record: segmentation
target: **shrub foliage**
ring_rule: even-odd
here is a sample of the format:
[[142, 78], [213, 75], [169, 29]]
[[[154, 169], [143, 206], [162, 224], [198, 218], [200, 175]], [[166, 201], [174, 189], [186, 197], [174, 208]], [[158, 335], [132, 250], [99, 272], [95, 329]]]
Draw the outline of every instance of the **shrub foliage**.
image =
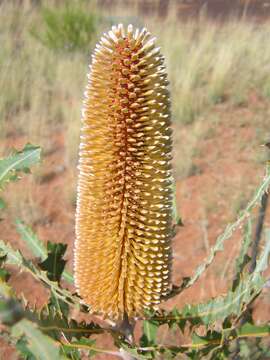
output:
[[[235, 263], [235, 278], [226, 295], [212, 299], [208, 302], [194, 305], [188, 304], [181, 309], [163, 310], [146, 312], [142, 320], [142, 335], [138, 343], [125, 332], [125, 328], [117, 324], [106, 324], [101, 326], [93, 322], [78, 321], [72, 316], [74, 308], [83, 315], [92, 310], [82, 302], [78, 295], [68, 290], [68, 283], [73, 284], [73, 276], [66, 270], [64, 257], [67, 245], [48, 242], [46, 246], [28, 226], [19, 220], [15, 223], [18, 233], [37, 259], [33, 261], [26, 259], [19, 250], [14, 249], [4, 241], [0, 241], [0, 318], [3, 328], [1, 335], [5, 340], [14, 345], [23, 359], [81, 359], [82, 353], [90, 357], [98, 353], [117, 354], [121, 357], [129, 355], [136, 359], [173, 358], [184, 355], [191, 359], [207, 358], [212, 359], [223, 359], [236, 352], [241, 355], [252, 353], [244, 339], [256, 338], [255, 348], [258, 353], [267, 355], [267, 351], [260, 339], [270, 334], [270, 324], [256, 325], [252, 318], [252, 311], [246, 316], [247, 311], [263, 290], [269, 287], [269, 283], [263, 274], [267, 267], [270, 250], [270, 230], [266, 228], [263, 247], [257, 259], [255, 270], [251, 273], [246, 265], [250, 262], [249, 252], [252, 241], [252, 231], [251, 212], [260, 202], [270, 183], [270, 170], [268, 165], [264, 180], [259, 186], [250, 202], [235, 222], [228, 226], [211, 249], [209, 255], [190, 278], [183, 279], [182, 284], [174, 286], [167, 298], [175, 296], [196, 282], [212, 262], [217, 252], [222, 251], [224, 242], [230, 237], [235, 230], [244, 224], [242, 244], [239, 255]], [[50, 291], [48, 303], [42, 309], [32, 308], [23, 297], [18, 298], [9, 283], [9, 266], [14, 266], [30, 274]], [[39, 162], [41, 148], [27, 144], [22, 151], [13, 151], [10, 156], [0, 161], [0, 183], [2, 191], [9, 181], [18, 180], [22, 173], [30, 173], [30, 167]], [[190, 343], [173, 346], [158, 343], [158, 328], [166, 324], [172, 332], [177, 328], [186, 334], [188, 329], [191, 336]], [[118, 352], [98, 348], [95, 344], [96, 337], [105, 333], [110, 334], [116, 346], [122, 350]], [[198, 330], [204, 328], [204, 336], [199, 335]]]
[[32, 34], [44, 45], [51, 49], [71, 52], [76, 51], [85, 51], [89, 49], [89, 46], [92, 42], [95, 35], [98, 22], [98, 17], [93, 13], [87, 13], [80, 7], [68, 4], [66, 6], [59, 9], [43, 8], [41, 14], [43, 26], [41, 28], [33, 27]]

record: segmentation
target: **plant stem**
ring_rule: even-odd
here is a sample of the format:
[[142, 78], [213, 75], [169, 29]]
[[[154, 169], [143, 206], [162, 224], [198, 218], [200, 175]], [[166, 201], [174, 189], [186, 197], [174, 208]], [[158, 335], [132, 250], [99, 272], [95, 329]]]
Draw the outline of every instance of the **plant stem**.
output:
[[[132, 345], [133, 343], [134, 345], [134, 333], [135, 321], [133, 320], [131, 321], [126, 313], [124, 313], [124, 315], [123, 320], [116, 325], [114, 329], [120, 332], [123, 336], [126, 342], [127, 342]], [[122, 348], [120, 348], [120, 352], [124, 360], [137, 360], [133, 356]]]
[[268, 192], [265, 192], [262, 197], [261, 201], [261, 205], [259, 211], [258, 217], [255, 234], [254, 240], [252, 248], [251, 258], [251, 262], [249, 272], [251, 273], [255, 270], [256, 264], [256, 260], [262, 233], [265, 217], [268, 201]]
[[125, 338], [129, 343], [133, 343], [134, 341], [134, 331], [135, 323], [134, 321], [130, 321], [126, 313], [124, 313], [124, 317], [123, 319], [117, 327], [119, 331], [123, 334]]
[[[249, 274], [253, 273], [256, 267], [258, 250], [259, 250], [259, 244], [261, 239], [264, 222], [268, 203], [268, 193], [269, 192], [265, 191], [261, 199], [261, 204], [259, 210], [254, 238], [254, 239], [251, 252], [251, 261], [249, 269]], [[251, 308], [251, 303], [247, 308], [239, 322], [240, 326], [243, 326], [248, 320], [251, 314], [252, 309]], [[239, 339], [237, 339], [235, 352], [232, 358], [233, 360], [237, 360], [239, 355], [240, 349]]]

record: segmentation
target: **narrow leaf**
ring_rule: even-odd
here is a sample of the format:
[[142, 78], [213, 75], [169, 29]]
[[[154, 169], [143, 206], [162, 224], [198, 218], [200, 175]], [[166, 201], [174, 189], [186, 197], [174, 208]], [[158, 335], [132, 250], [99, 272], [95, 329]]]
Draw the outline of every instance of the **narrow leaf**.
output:
[[[32, 251], [33, 255], [39, 258], [43, 261], [47, 258], [48, 254], [47, 249], [44, 243], [40, 240], [35, 232], [28, 226], [18, 219], [17, 221], [16, 219], [16, 228], [21, 237], [24, 241], [28, 247], [30, 251]], [[67, 281], [68, 283], [73, 284], [74, 282], [73, 275], [68, 272], [69, 271], [64, 270], [62, 274], [63, 279]]]
[[0, 323], [6, 324], [10, 325], [15, 323], [20, 320], [23, 316], [23, 310], [20, 304], [16, 300], [12, 298], [8, 299], [4, 298], [1, 295], [0, 300]]
[[207, 345], [209, 345], [209, 343], [213, 344], [215, 343], [219, 344], [221, 340], [221, 334], [215, 331], [210, 331], [209, 329], [206, 336], [200, 336], [194, 332], [192, 335], [192, 347], [201, 347]]
[[72, 274], [66, 270], [64, 270], [64, 272], [62, 274], [62, 278], [69, 283], [72, 284], [74, 283], [74, 279]]
[[218, 237], [214, 246], [210, 249], [210, 253], [206, 259], [203, 263], [199, 265], [194, 274], [191, 278], [184, 279], [183, 283], [179, 286], [174, 286], [170, 294], [163, 299], [167, 299], [173, 297], [181, 292], [185, 289], [193, 285], [201, 276], [206, 270], [213, 261], [216, 255], [219, 251], [223, 250], [224, 242], [232, 236], [232, 235], [240, 226], [250, 216], [253, 209], [259, 204], [264, 193], [268, 190], [270, 183], [270, 164], [266, 168], [266, 175], [264, 180], [256, 191], [252, 199], [248, 204], [246, 208], [241, 212], [241, 214], [235, 222], [228, 225], [223, 233]]
[[270, 230], [267, 230], [266, 235], [266, 244], [257, 262], [255, 270], [252, 274], [246, 274], [235, 290], [228, 292], [226, 296], [222, 297], [218, 297], [203, 304], [192, 305], [188, 304], [180, 311], [174, 309], [174, 311], [170, 313], [163, 312], [160, 316], [153, 316], [150, 320], [157, 320], [160, 324], [169, 323], [171, 327], [173, 322], [177, 323], [187, 319], [192, 325], [203, 324], [208, 326], [214, 323], [218, 320], [223, 320], [227, 317], [233, 315], [239, 317], [246, 308], [246, 306], [256, 298], [265, 286], [266, 282], [262, 275], [262, 273], [267, 267], [270, 250]]
[[[65, 352], [69, 350], [70, 352], [72, 345], [76, 350], [76, 346], [78, 348], [81, 348], [85, 352], [87, 351], [87, 354], [88, 358], [92, 358], [91, 357], [96, 355], [97, 353], [94, 346], [96, 342], [95, 340], [84, 338], [82, 338], [78, 341], [76, 341], [69, 344], [64, 344], [63, 343], [62, 348]], [[106, 350], [103, 351], [106, 353]], [[102, 353], [102, 349], [98, 349], [101, 350]], [[86, 350], [88, 349], [88, 351]]]
[[143, 334], [140, 340], [142, 346], [148, 346], [155, 345], [157, 340], [157, 338], [156, 340], [159, 323], [158, 322], [151, 320], [144, 320], [143, 323]]
[[129, 359], [128, 355], [129, 353], [132, 357], [131, 358], [132, 360], [134, 356], [134, 359], [139, 360], [151, 359], [153, 358], [151, 353], [147, 352], [139, 351], [137, 348], [129, 346], [122, 342], [120, 352], [121, 352], [124, 359]]
[[260, 337], [269, 336], [270, 334], [270, 324], [264, 325], [255, 325], [250, 323], [246, 323], [237, 331], [238, 337]]
[[35, 257], [42, 259], [40, 260], [45, 260], [47, 256], [47, 250], [44, 244], [43, 243], [32, 230], [29, 226], [25, 225], [21, 220], [17, 219], [16, 222], [16, 228], [21, 237], [24, 241]]
[[236, 268], [234, 281], [233, 282], [232, 289], [234, 290], [238, 285], [240, 281], [241, 275], [243, 271], [245, 266], [250, 260], [250, 258], [247, 253], [252, 242], [252, 226], [251, 219], [249, 218], [244, 228], [244, 234], [242, 243], [239, 255], [236, 259], [236, 263], [235, 268]]
[[2, 210], [6, 208], [6, 206], [7, 206], [5, 201], [1, 198], [0, 199], [0, 210]]
[[12, 328], [12, 336], [21, 338], [24, 335], [27, 341], [27, 347], [37, 360], [62, 360], [65, 358], [59, 354], [60, 347], [57, 343], [47, 336], [42, 333], [35, 324], [29, 321], [30, 320], [23, 319]]
[[0, 255], [0, 298], [9, 298], [13, 296], [13, 291], [9, 284], [7, 282], [10, 276], [9, 272], [3, 267], [5, 260], [5, 256], [1, 257]]
[[41, 263], [39, 265], [41, 269], [47, 272], [47, 275], [50, 280], [59, 282], [61, 278], [62, 273], [64, 269], [66, 261], [64, 260], [63, 259], [67, 246], [66, 244], [48, 242], [47, 247], [48, 253], [48, 257]]
[[15, 265], [19, 267], [23, 270], [29, 272], [32, 276], [38, 280], [43, 282], [46, 286], [50, 288], [52, 293], [58, 298], [66, 302], [67, 304], [75, 306], [75, 305], [79, 306], [80, 302], [78, 298], [74, 296], [67, 290], [61, 288], [57, 282], [50, 280], [47, 276], [46, 272], [40, 270], [30, 261], [24, 258], [22, 254], [18, 250], [16, 251], [9, 245], [4, 242], [0, 239], [0, 257], [5, 256], [5, 263], [12, 265]]
[[37, 164], [40, 160], [41, 148], [30, 144], [27, 144], [22, 151], [14, 151], [11, 155], [6, 158], [0, 160], [0, 188], [3, 188], [4, 185], [10, 181], [17, 180], [19, 172], [25, 172], [25, 173], [29, 172], [31, 166]]
[[51, 296], [49, 303], [41, 309], [38, 315], [38, 320], [39, 328], [45, 333], [56, 339], [60, 339], [64, 333], [66, 340], [71, 341], [73, 337], [79, 340], [83, 337], [89, 337], [93, 334], [100, 334], [104, 333], [104, 329], [103, 329], [98, 325], [92, 322], [86, 324], [85, 322], [78, 322], [73, 319], [69, 320], [69, 308], [66, 303], [58, 299], [54, 296]]
[[20, 354], [22, 358], [22, 359], [27, 360], [36, 360], [36, 359], [31, 351], [28, 349], [27, 344], [27, 339], [26, 341], [25, 337], [26, 336], [22, 337], [16, 342], [16, 348]]

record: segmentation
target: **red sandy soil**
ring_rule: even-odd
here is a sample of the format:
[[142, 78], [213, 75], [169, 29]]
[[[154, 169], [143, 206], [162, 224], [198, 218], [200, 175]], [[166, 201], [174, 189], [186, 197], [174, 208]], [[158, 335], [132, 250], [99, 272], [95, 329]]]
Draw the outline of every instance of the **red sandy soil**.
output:
[[[217, 237], [225, 228], [227, 222], [236, 219], [236, 202], [244, 196], [244, 205], [264, 176], [264, 164], [253, 160], [266, 150], [259, 146], [261, 140], [257, 139], [257, 130], [263, 126], [254, 121], [256, 112], [266, 110], [269, 104], [251, 95], [248, 106], [233, 108], [228, 104], [217, 105], [212, 112], [220, 120], [215, 124], [205, 118], [205, 132], [196, 146], [196, 155], [192, 161], [200, 171], [193, 175], [177, 181], [177, 200], [184, 226], [180, 227], [177, 235], [173, 242], [174, 252], [173, 281], [178, 285], [183, 277], [190, 276], [209, 252]], [[31, 183], [33, 200], [36, 211], [32, 226], [42, 241], [49, 240], [68, 244], [67, 258], [68, 268], [72, 270], [72, 249], [74, 238], [74, 203], [71, 199], [75, 194], [74, 172], [64, 166], [66, 143], [63, 132], [59, 131], [51, 135], [50, 150], [44, 158], [41, 169], [41, 173], [33, 183], [27, 175], [19, 183], [9, 185], [8, 192], [18, 192], [18, 202], [20, 198], [20, 193]], [[180, 308], [188, 302], [197, 303], [225, 293], [232, 280], [234, 263], [240, 246], [241, 228], [226, 242], [224, 252], [220, 253], [207, 271], [194, 286], [162, 306], [169, 310], [175, 305]], [[13, 271], [11, 282], [18, 294], [22, 292], [31, 303], [40, 306], [46, 301], [47, 291], [28, 275]], [[13, 246], [22, 250], [25, 255], [31, 257], [30, 252], [20, 240], [10, 219], [7, 211], [4, 220], [0, 223], [2, 239], [10, 241]], [[257, 304], [255, 314], [258, 322], [270, 320], [270, 295], [265, 292]], [[170, 336], [165, 328], [160, 335], [162, 343], [181, 342], [180, 333]], [[10, 348], [0, 344], [0, 359], [12, 360], [18, 358]], [[21, 136], [7, 138], [7, 144], [21, 148], [27, 139]], [[191, 127], [175, 125], [175, 138], [184, 139]], [[103, 337], [99, 346], [113, 349], [110, 339]], [[181, 159], [181, 151], [176, 147], [175, 163]], [[111, 355], [98, 355], [96, 359], [114, 359]], [[268, 208], [265, 226], [270, 226], [270, 212]], [[139, 336], [139, 326], [135, 332]]]

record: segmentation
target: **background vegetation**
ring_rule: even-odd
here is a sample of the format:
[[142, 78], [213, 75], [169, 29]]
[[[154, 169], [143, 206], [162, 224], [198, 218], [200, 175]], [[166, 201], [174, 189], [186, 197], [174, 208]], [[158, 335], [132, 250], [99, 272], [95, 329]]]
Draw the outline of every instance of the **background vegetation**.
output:
[[[212, 247], [228, 220], [236, 219], [238, 213], [246, 206], [255, 187], [265, 175], [264, 166], [269, 154], [259, 146], [269, 140], [270, 57], [270, 23], [261, 19], [231, 18], [222, 23], [209, 18], [203, 13], [196, 19], [179, 20], [173, 7], [164, 19], [154, 14], [140, 13], [140, 1], [131, 2], [128, 7], [115, 4], [109, 7], [98, 7], [96, 3], [88, 1], [60, 2], [21, 2], [5, 1], [0, 3], [0, 85], [2, 90], [0, 100], [1, 152], [3, 156], [10, 153], [10, 146], [20, 148], [29, 141], [42, 146], [44, 156], [43, 165], [35, 169], [34, 174], [14, 186], [10, 184], [2, 195], [1, 231], [3, 239], [24, 252], [25, 260], [16, 259], [30, 269], [51, 289], [47, 279], [59, 281], [63, 268], [54, 279], [36, 270], [25, 259], [37, 257], [45, 261], [50, 251], [55, 254], [55, 249], [47, 247], [42, 254], [29, 251], [29, 246], [18, 236], [17, 229], [24, 229], [16, 219], [22, 220], [33, 228], [43, 242], [60, 242], [70, 245], [65, 249], [60, 246], [60, 255], [66, 250], [67, 272], [63, 281], [69, 280], [72, 264], [73, 223], [80, 110], [90, 55], [96, 41], [114, 22], [132, 23], [139, 26], [146, 26], [156, 36], [166, 58], [171, 86], [175, 152], [174, 158], [178, 206], [185, 226], [179, 230], [175, 242], [175, 259], [174, 280], [179, 284], [181, 279], [190, 275], [206, 255], [212, 254]], [[201, 276], [196, 285], [165, 305], [166, 311], [190, 302], [206, 301], [215, 296], [228, 293], [233, 278], [243, 270], [240, 262], [235, 269], [232, 264], [240, 247], [242, 229], [238, 230], [225, 248], [224, 256], [219, 255], [206, 274]], [[142, 338], [142, 348], [164, 344], [178, 346], [189, 342], [187, 327], [174, 311], [175, 324], [185, 329], [183, 335], [177, 330], [169, 332], [168, 327], [174, 323], [152, 320], [148, 325], [152, 331]], [[40, 308], [47, 302], [48, 295], [27, 275], [19, 273], [12, 268], [9, 282], [15, 288], [18, 295]], [[217, 333], [196, 333], [205, 336], [222, 349], [221, 342], [215, 343], [220, 336], [228, 336], [222, 331], [231, 325], [230, 312], [218, 318], [225, 326], [221, 332], [216, 318], [207, 321], [199, 315], [191, 325], [217, 325]], [[258, 352], [258, 356], [265, 356], [262, 343], [256, 344], [241, 340], [227, 346], [238, 347], [239, 354], [244, 358]], [[256, 324], [269, 322], [269, 295], [264, 288], [262, 299], [254, 308]], [[17, 336], [20, 340], [18, 349], [25, 349], [26, 338]], [[242, 304], [253, 303], [254, 295], [244, 299]], [[205, 341], [193, 335], [192, 345]], [[240, 340], [248, 329], [237, 329]], [[257, 295], [263, 290], [262, 286], [250, 292]], [[192, 356], [207, 356], [190, 349]], [[254, 223], [257, 211], [249, 211]], [[245, 305], [234, 312], [241, 316]], [[266, 259], [262, 258], [260, 274], [264, 268]], [[247, 245], [242, 253], [243, 257], [250, 251]], [[265, 226], [269, 228], [269, 216], [267, 212]], [[56, 312], [54, 300], [51, 296], [52, 310]], [[24, 329], [19, 334], [28, 329], [29, 323], [23, 323]], [[253, 231], [245, 229], [251, 239]], [[11, 325], [16, 324], [18, 319], [11, 319]], [[11, 250], [5, 249], [3, 257]], [[41, 270], [49, 271], [47, 265]], [[101, 343], [106, 345], [106, 336]], [[143, 352], [139, 356], [149, 356]]]

